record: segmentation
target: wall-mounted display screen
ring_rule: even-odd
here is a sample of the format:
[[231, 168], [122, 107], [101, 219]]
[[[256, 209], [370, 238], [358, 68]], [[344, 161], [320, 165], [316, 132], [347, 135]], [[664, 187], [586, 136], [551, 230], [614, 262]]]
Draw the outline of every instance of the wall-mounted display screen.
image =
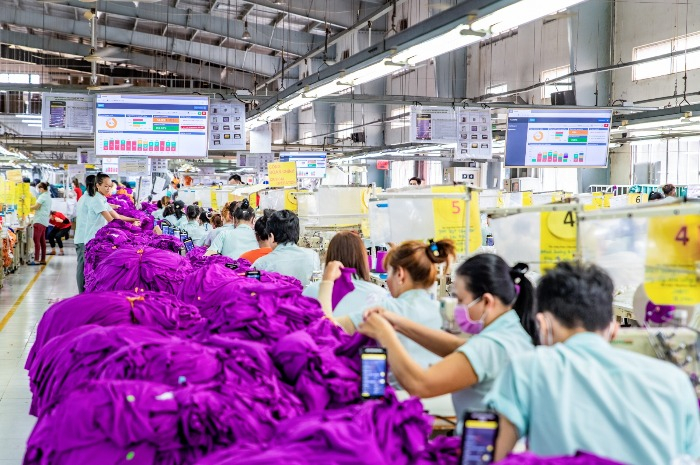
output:
[[509, 110], [507, 123], [505, 165], [515, 167], [606, 167], [608, 160], [608, 148], [612, 118], [612, 112], [608, 110], [566, 110], [554, 109], [545, 109]]
[[146, 155], [150, 157], [189, 158], [206, 158], [208, 145], [207, 132], [207, 121], [209, 110], [209, 99], [205, 96], [160, 95], [156, 96], [142, 95], [109, 95], [97, 95], [96, 106], [96, 152], [98, 157], [113, 157], [125, 155]]
[[295, 162], [297, 169], [297, 178], [324, 178], [326, 173], [327, 153], [311, 152], [280, 152], [280, 162]]

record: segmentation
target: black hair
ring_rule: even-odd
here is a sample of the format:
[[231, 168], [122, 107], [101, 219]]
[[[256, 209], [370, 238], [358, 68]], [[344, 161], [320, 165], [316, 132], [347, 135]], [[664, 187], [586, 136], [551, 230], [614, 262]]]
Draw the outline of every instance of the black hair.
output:
[[558, 321], [568, 329], [583, 327], [588, 331], [598, 331], [606, 329], [613, 320], [613, 298], [614, 288], [613, 281], [603, 269], [595, 265], [570, 262], [562, 262], [549, 271], [540, 279], [537, 289], [537, 312], [549, 311]]
[[269, 239], [269, 234], [266, 229], [269, 217], [275, 212], [271, 209], [265, 209], [262, 216], [255, 222], [254, 228], [256, 236], [259, 241], [265, 241]]
[[300, 227], [298, 215], [288, 210], [282, 210], [280, 211], [276, 211], [269, 217], [266, 228], [267, 235], [272, 234], [274, 235], [274, 241], [278, 244], [298, 243], [300, 234]]
[[199, 217], [200, 213], [200, 210], [198, 206], [194, 205], [188, 205], [186, 209], [186, 215], [188, 220], [194, 220]]
[[157, 202], [157, 206], [159, 209], [164, 208], [161, 200], [158, 200]]
[[96, 177], [95, 175], [88, 175], [87, 177], [86, 175], [85, 182], [86, 190], [88, 193], [91, 185], [94, 186]]
[[174, 213], [176, 217], [178, 220], [185, 214], [183, 210], [185, 209], [185, 203], [180, 200], [176, 200], [173, 205], [174, 209]]
[[672, 184], [665, 184], [667, 185], [662, 186], [662, 190], [665, 195], [665, 196], [669, 196], [673, 195], [673, 194], [676, 189], [676, 187]]
[[230, 182], [230, 181], [234, 180], [240, 182], [242, 182], [242, 180], [241, 176], [237, 174], [234, 174], [230, 176], [228, 181]]
[[240, 222], [240, 221], [249, 222], [254, 219], [255, 215], [255, 211], [250, 205], [248, 199], [244, 199], [237, 207], [233, 214], [234, 219]]
[[534, 295], [533, 284], [524, 276], [528, 269], [527, 265], [520, 263], [511, 268], [500, 256], [492, 254], [478, 254], [465, 261], [456, 271], [457, 275], [464, 278], [467, 289], [477, 298], [486, 293], [492, 294], [506, 305], [511, 305], [518, 315], [522, 326], [530, 336], [533, 343], [537, 345], [539, 341], [538, 333], [534, 315]]
[[657, 191], [650, 193], [648, 200], [651, 201], [660, 200], [665, 198], [665, 197], [664, 193]]
[[105, 179], [109, 179], [110, 177], [109, 175], [101, 172], [95, 176], [95, 182], [92, 184], [88, 184], [87, 187], [88, 194], [92, 197], [94, 197], [97, 192], [97, 186], [102, 184]]
[[164, 208], [163, 214], [163, 218], [167, 217], [168, 216], [175, 215], [175, 209], [173, 204], [170, 204]]
[[39, 188], [41, 188], [48, 191], [49, 187], [49, 184], [46, 182], [39, 182], [36, 187]]
[[209, 214], [208, 212], [202, 210], [199, 216], [199, 218], [203, 225], [204, 224], [208, 224], [210, 223]]
[[411, 177], [409, 180], [409, 185], [411, 181], [416, 181], [418, 186], [422, 184], [422, 180], [420, 178], [416, 177]]

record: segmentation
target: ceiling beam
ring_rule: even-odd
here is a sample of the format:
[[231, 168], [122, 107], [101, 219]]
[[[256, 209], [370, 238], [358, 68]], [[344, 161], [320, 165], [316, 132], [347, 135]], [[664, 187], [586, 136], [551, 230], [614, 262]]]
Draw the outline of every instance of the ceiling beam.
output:
[[[126, 2], [105, 1], [100, 3], [100, 11], [132, 19], [137, 18], [144, 20], [161, 23], [168, 23], [172, 25], [201, 30], [205, 32], [224, 37], [231, 37], [239, 40], [244, 28], [243, 19], [229, 19], [224, 16], [201, 14], [190, 15], [188, 10], [174, 8], [162, 3], [140, 3], [138, 7]], [[267, 25], [257, 25], [249, 31], [252, 36], [250, 42], [263, 47], [280, 50], [284, 50], [295, 55], [302, 55], [308, 51], [310, 47], [316, 47], [323, 43], [323, 37], [299, 31], [288, 31], [284, 38], [272, 38], [273, 28]], [[84, 9], [86, 4], [78, 0], [65, 0], [64, 4], [77, 8]]]
[[244, 21], [250, 12], [254, 9], [254, 5], [252, 4], [245, 4], [241, 12], [238, 17], [239, 21]]
[[[248, 72], [265, 76], [269, 76], [275, 73], [281, 66], [281, 60], [272, 56], [258, 55], [255, 60], [244, 60], [245, 52], [239, 50], [183, 40], [109, 26], [98, 27], [98, 40], [105, 40], [112, 44], [154, 50], [170, 55], [180, 55], [224, 66], [230, 66]], [[5, 15], [5, 19], [9, 24], [40, 29], [68, 35], [90, 37], [90, 30], [88, 21], [77, 22], [70, 19], [52, 17], [48, 18], [29, 11], [14, 9]], [[54, 39], [46, 38], [45, 42], [49, 43]]]
[[276, 18], [272, 21], [271, 25], [274, 29], [275, 28], [287, 17], [287, 14], [285, 13], [279, 13]]
[[[220, 79], [223, 68], [177, 60], [161, 56], [157, 57], [142, 54], [130, 53], [129, 65], [148, 70], [151, 69], [164, 70], [193, 79], [232, 89], [252, 89], [255, 79], [253, 75], [236, 71], [228, 72], [224, 80]], [[56, 39], [45, 41], [41, 37], [5, 30], [0, 30], [0, 42], [17, 44], [21, 44], [30, 47], [68, 55], [81, 56], [87, 55], [90, 51], [90, 46]], [[90, 71], [90, 63], [80, 60], [71, 60], [63, 58], [57, 59], [57, 66], [66, 67], [64, 63], [72, 62], [74, 68], [78, 69], [83, 63], [87, 66], [86, 71]], [[113, 71], [108, 67], [104, 67], [102, 73], [109, 75], [119, 74], [118, 70], [123, 68], [115, 67]], [[2, 47], [2, 50], [12, 50], [7, 47]], [[19, 58], [24, 61], [26, 58]]]
[[308, 32], [309, 33], [317, 27], [321, 25], [322, 23], [317, 21], [313, 21], [303, 28], [303, 29], [304, 32]]
[[[268, 0], [245, 0], [246, 3], [266, 8], [275, 11], [283, 13], [287, 13], [304, 18], [308, 20], [316, 21], [327, 24], [332, 27], [346, 29], [352, 22], [343, 23], [324, 17], [317, 16], [311, 13], [312, 7], [319, 8], [319, 6], [313, 2], [309, 2], [304, 6], [294, 6], [286, 4], [276, 4]], [[348, 8], [348, 1], [331, 1], [327, 6], [327, 12], [345, 12]], [[326, 9], [326, 3], [322, 8]]]
[[[366, 27], [368, 23], [372, 22], [392, 11], [394, 7], [406, 2], [406, 0], [395, 0], [375, 10], [361, 19], [351, 26], [343, 31], [330, 37], [328, 41], [328, 47], [331, 47], [344, 38], [353, 34]], [[285, 67], [285, 74], [289, 69], [297, 67], [311, 58], [322, 53], [326, 48], [325, 43], [307, 53]], [[283, 76], [281, 71], [268, 78], [265, 82], [258, 86], [259, 91]]]

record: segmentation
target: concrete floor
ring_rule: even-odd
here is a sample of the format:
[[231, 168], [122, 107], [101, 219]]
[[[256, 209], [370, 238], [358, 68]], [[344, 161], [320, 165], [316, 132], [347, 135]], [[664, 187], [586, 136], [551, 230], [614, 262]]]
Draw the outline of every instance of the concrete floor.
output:
[[65, 244], [65, 256], [50, 256], [46, 266], [21, 266], [19, 270], [5, 278], [4, 286], [0, 291], [0, 465], [21, 465], [24, 454], [26, 441], [34, 426], [36, 419], [28, 414], [31, 396], [28, 377], [24, 367], [27, 356], [36, 336], [36, 327], [46, 309], [54, 302], [77, 294], [77, 287], [75, 279], [76, 263], [75, 251], [72, 241]]

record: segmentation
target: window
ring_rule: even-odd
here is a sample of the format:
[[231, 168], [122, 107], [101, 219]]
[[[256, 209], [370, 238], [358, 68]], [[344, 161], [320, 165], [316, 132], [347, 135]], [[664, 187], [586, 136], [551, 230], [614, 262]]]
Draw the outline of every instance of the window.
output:
[[397, 118], [390, 121], [390, 129], [399, 129], [403, 128], [408, 127], [410, 123], [408, 115], [400, 117], [398, 116], [408, 113], [407, 107], [399, 107], [392, 110], [390, 114], [392, 118]]
[[312, 132], [310, 131], [303, 133], [303, 143], [306, 144], [313, 144], [313, 139]]
[[646, 79], [683, 72], [686, 68], [687, 63], [687, 70], [700, 68], [700, 52], [689, 53], [686, 58], [685, 49], [700, 47], [700, 32], [691, 34], [651, 44], [633, 48], [633, 60], [639, 60], [665, 54], [674, 52], [678, 55], [633, 66], [633, 80], [639, 80]]
[[353, 121], [348, 121], [338, 124], [338, 131], [336, 135], [336, 139], [343, 140], [347, 139], [349, 140], [353, 131], [352, 128], [354, 125]]
[[40, 76], [37, 74], [27, 74], [5, 73], [0, 73], [0, 83], [19, 84], [40, 84]]
[[[542, 99], [550, 99], [551, 94], [554, 92], [558, 92], [571, 89], [572, 85], [571, 78], [550, 84], [547, 84], [542, 87]], [[570, 68], [569, 65], [543, 71], [542, 70], [540, 80], [544, 83], [570, 73]]]
[[497, 94], [505, 92], [507, 92], [508, 88], [507, 89], [507, 84], [499, 84], [495, 85], [491, 85], [486, 87], [486, 94]]

